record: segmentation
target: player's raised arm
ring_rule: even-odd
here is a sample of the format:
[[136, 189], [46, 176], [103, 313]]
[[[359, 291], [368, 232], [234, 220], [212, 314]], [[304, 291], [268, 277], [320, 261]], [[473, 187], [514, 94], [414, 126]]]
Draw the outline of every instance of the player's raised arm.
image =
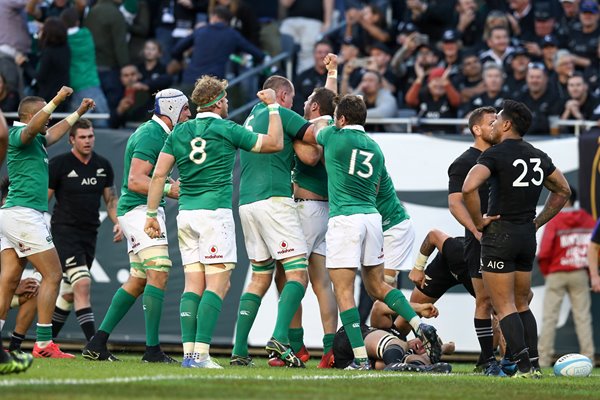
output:
[[262, 90], [257, 93], [257, 97], [266, 104], [269, 111], [269, 122], [267, 135], [259, 135], [258, 139], [252, 150], [253, 152], [262, 153], [271, 153], [281, 151], [283, 148], [283, 128], [281, 118], [279, 112], [279, 105], [276, 100], [276, 92], [271, 88]]
[[325, 87], [326, 88], [332, 91], [336, 94], [338, 93], [338, 82], [337, 78], [338, 74], [338, 70], [337, 55], [333, 54], [334, 53], [330, 53], [324, 58], [324, 62], [327, 72], [327, 77]]
[[[26, 127], [21, 132], [21, 140], [22, 144], [26, 145], [30, 144], [39, 133], [43, 133], [53, 111], [72, 94], [73, 90], [69, 87], [63, 86], [52, 100], [41, 109], [35, 113], [27, 123]], [[30, 114], [29, 108], [35, 103], [33, 102], [22, 103], [19, 108], [20, 119], [22, 120], [22, 115]]]
[[77, 110], [59, 122], [51, 128], [48, 129], [46, 137], [48, 147], [59, 141], [71, 128], [79, 119], [82, 116], [87, 112], [95, 107], [95, 103], [93, 99], [89, 98], [84, 98], [81, 103]]

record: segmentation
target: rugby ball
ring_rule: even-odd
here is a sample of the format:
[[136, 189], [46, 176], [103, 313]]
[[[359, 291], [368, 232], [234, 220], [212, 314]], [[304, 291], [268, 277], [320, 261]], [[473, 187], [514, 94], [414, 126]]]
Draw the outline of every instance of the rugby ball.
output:
[[593, 368], [593, 363], [589, 358], [580, 354], [573, 353], [565, 355], [559, 358], [554, 365], [554, 375], [559, 376], [586, 377], [590, 375]]

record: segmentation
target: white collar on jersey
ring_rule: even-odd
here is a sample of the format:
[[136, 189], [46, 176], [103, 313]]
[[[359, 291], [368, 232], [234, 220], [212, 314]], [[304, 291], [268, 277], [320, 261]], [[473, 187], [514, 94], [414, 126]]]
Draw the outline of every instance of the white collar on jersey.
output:
[[19, 127], [21, 126], [25, 126], [28, 124], [17, 121], [14, 121], [13, 124], [13, 126]]
[[309, 122], [313, 123], [318, 121], [321, 120], [329, 121], [333, 119], [330, 115], [324, 115], [310, 120]]
[[75, 27], [68, 28], [67, 33], [69, 34], [67, 35], [72, 35], [76, 33], [80, 30], [80, 28], [79, 26], [75, 26]]
[[341, 128], [342, 129], [347, 129], [358, 130], [364, 132], [365, 132], [365, 128], [361, 125], [347, 125]]
[[164, 121], [161, 120], [159, 116], [155, 115], [153, 115], [152, 118], [152, 120], [158, 123], [168, 135], [169, 133], [170, 135], [171, 131]]
[[201, 112], [196, 115], [196, 119], [208, 118], [212, 118], [221, 119], [223, 118], [219, 115], [213, 112]]

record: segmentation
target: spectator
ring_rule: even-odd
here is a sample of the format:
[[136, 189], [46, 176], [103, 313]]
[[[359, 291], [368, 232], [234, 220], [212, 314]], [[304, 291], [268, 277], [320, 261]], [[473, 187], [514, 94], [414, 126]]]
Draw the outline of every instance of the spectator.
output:
[[281, 35], [279, 31], [278, 12], [278, 0], [252, 0], [252, 5], [256, 11], [257, 18], [260, 25], [259, 34], [260, 48], [273, 57], [281, 53]]
[[600, 101], [597, 97], [589, 93], [588, 86], [581, 73], [575, 73], [569, 77], [567, 82], [568, 98], [564, 105], [563, 111], [561, 115], [561, 119], [576, 120], [596, 120], [600, 119], [600, 111], [598, 108]]
[[[539, 362], [541, 367], [549, 367], [553, 364], [555, 335], [562, 302], [566, 292], [569, 296], [576, 332], [580, 347], [580, 353], [593, 359], [595, 352], [593, 339], [591, 309], [591, 299], [589, 285], [588, 261], [586, 257], [586, 252], [595, 223], [594, 219], [583, 210], [574, 208], [576, 197], [576, 191], [571, 187], [571, 197], [564, 207], [545, 227], [538, 256], [538, 262], [540, 269], [546, 280], [545, 287], [543, 317], [538, 347], [540, 357]], [[600, 291], [600, 282], [592, 288], [595, 292]], [[597, 251], [591, 242], [589, 251]]]
[[473, 97], [468, 104], [468, 108], [463, 109], [462, 115], [466, 115], [471, 111], [479, 107], [492, 106], [499, 110], [501, 107], [503, 101], [507, 96], [507, 92], [503, 89], [504, 79], [504, 70], [495, 63], [487, 63], [483, 69], [483, 82], [485, 91], [481, 94]]
[[151, 115], [149, 113], [152, 109], [152, 94], [140, 87], [140, 83], [141, 75], [135, 65], [129, 64], [123, 67], [120, 73], [121, 93], [119, 104], [116, 109], [111, 115], [111, 127], [114, 129], [122, 127], [128, 122], [143, 122], [149, 119]]
[[595, 95], [600, 96], [600, 40], [597, 46], [597, 55], [592, 61], [589, 67], [585, 68], [584, 75], [586, 81], [590, 87], [590, 92], [593, 92]]
[[573, 73], [575, 69], [573, 56], [569, 52], [568, 50], [558, 50], [554, 59], [554, 73], [549, 74], [550, 79], [554, 86], [553, 89], [562, 105], [568, 99], [569, 95], [567, 89], [567, 83], [568, 79]]
[[534, 20], [534, 31], [532, 36], [521, 36], [520, 39], [521, 43], [527, 50], [529, 54], [536, 58], [540, 58], [542, 55], [541, 44], [544, 37], [552, 34], [556, 25], [555, 23], [556, 19], [556, 13], [553, 9], [551, 3], [539, 1], [535, 3]]
[[184, 52], [193, 47], [193, 51], [190, 62], [183, 71], [182, 84], [184, 93], [191, 93], [197, 78], [204, 75], [211, 75], [221, 79], [225, 77], [225, 67], [231, 54], [238, 52], [246, 52], [253, 56], [255, 61], [261, 63], [266, 55], [248, 41], [238, 32], [229, 26], [231, 14], [226, 7], [218, 6], [211, 11], [209, 18], [209, 24], [196, 29], [193, 34], [179, 41], [172, 52], [173, 59], [181, 60]]
[[4, 76], [9, 87], [15, 90], [21, 95], [23, 91], [23, 78], [22, 71], [20, 67], [27, 59], [27, 55], [30, 51], [31, 47], [31, 40], [25, 20], [22, 16], [27, 0], [9, 0], [7, 1], [0, 1], [0, 71]]
[[483, 44], [481, 37], [483, 37], [484, 15], [475, 0], [457, 0], [453, 15], [452, 24], [455, 29], [459, 32], [463, 45], [470, 48], [480, 48]]
[[320, 87], [324, 87], [327, 79], [327, 72], [324, 61], [325, 58], [328, 54], [333, 52], [331, 44], [326, 41], [320, 41], [315, 43], [313, 52], [314, 60], [314, 66], [304, 71], [298, 75], [294, 84], [296, 94], [295, 99], [292, 109], [303, 116], [304, 102], [312, 93], [315, 88]]
[[172, 77], [167, 74], [165, 65], [160, 61], [161, 59], [162, 51], [158, 42], [154, 39], [148, 39], [145, 43], [142, 53], [143, 62], [139, 63], [137, 67], [141, 75], [140, 81], [137, 85], [138, 90], [143, 90], [147, 92], [151, 95], [157, 92], [167, 88], [172, 84]]
[[574, 30], [581, 30], [581, 23], [579, 17], [579, 6], [580, 0], [560, 0], [560, 4], [562, 8], [562, 12], [558, 20], [556, 28], [556, 33], [559, 39], [561, 49], [567, 47], [569, 39], [570, 32]]
[[468, 102], [472, 97], [483, 93], [485, 89], [482, 77], [482, 65], [478, 57], [475, 53], [465, 54], [462, 61], [461, 74], [457, 77], [455, 87], [460, 93], [462, 103]]
[[[354, 94], [361, 95], [367, 107], [367, 118], [389, 118], [396, 117], [398, 110], [395, 99], [389, 91], [383, 86], [383, 78], [379, 72], [371, 70], [367, 70], [363, 75], [359, 86]], [[370, 128], [377, 131], [382, 131], [381, 127], [378, 126]]]
[[483, 39], [489, 38], [491, 30], [496, 27], [502, 27], [506, 29], [510, 32], [511, 27], [509, 21], [508, 14], [498, 10], [492, 10], [487, 14], [485, 21], [483, 35]]
[[428, 44], [422, 44], [417, 49], [414, 57], [406, 61], [406, 65], [399, 71], [406, 71], [402, 74], [396, 70], [396, 73], [402, 81], [402, 91], [405, 93], [409, 89], [416, 79], [417, 75], [416, 74], [417, 64], [424, 70], [425, 74], [431, 69], [439, 65], [440, 59], [438, 54], [433, 47]]
[[546, 35], [542, 40], [541, 47], [542, 57], [542, 61], [549, 72], [554, 72], [554, 62], [556, 53], [558, 50], [558, 41], [554, 35]]
[[128, 63], [127, 30], [127, 24], [122, 14], [119, 10], [120, 0], [100, 0], [90, 9], [89, 13], [85, 19], [84, 24], [92, 34], [95, 46], [97, 69], [102, 89], [106, 97], [111, 112], [113, 112], [119, 104], [122, 91], [119, 81], [120, 79], [120, 69]]
[[43, 22], [49, 17], [60, 17], [61, 13], [70, 7], [72, 2], [73, 4], [78, 11], [82, 12], [87, 4], [87, 0], [77, 0], [73, 1], [67, 0], [29, 0], [26, 7], [26, 13], [35, 19], [35, 20]]
[[151, 28], [151, 20], [150, 11], [147, 0], [137, 0], [137, 11], [132, 21], [128, 26], [129, 38], [128, 43], [129, 61], [136, 64], [142, 62], [142, 54], [146, 41], [150, 34]]
[[[206, 12], [206, 1], [202, 0], [161, 0], [160, 7], [159, 20], [154, 23], [156, 27], [156, 39], [164, 50], [172, 49], [180, 39], [182, 39], [193, 33], [195, 25], [198, 21], [200, 12]], [[165, 51], [163, 55], [162, 61], [166, 66], [171, 61], [171, 55], [169, 51]], [[202, 22], [207, 22], [205, 17]]]
[[593, 0], [583, 0], [580, 6], [580, 12], [579, 16], [581, 24], [580, 29], [574, 28], [570, 33], [570, 39], [568, 43], [568, 47], [575, 57], [575, 63], [578, 68], [585, 68], [591, 65], [591, 60], [596, 56], [598, 43], [600, 34], [600, 27], [598, 23], [599, 17], [599, 11], [598, 4]]
[[517, 47], [514, 52], [507, 60], [510, 67], [509, 71], [510, 71], [506, 79], [506, 85], [508, 92], [518, 96], [525, 89], [528, 66], [530, 58], [526, 50], [522, 47]]
[[436, 0], [431, 0], [427, 1], [421, 0], [406, 0], [407, 14], [403, 20], [413, 22], [421, 33], [428, 35], [432, 43], [434, 43], [440, 40], [444, 31], [452, 26], [450, 17], [453, 13], [454, 5], [454, 1]]
[[368, 49], [369, 58], [367, 64], [367, 69], [376, 70], [382, 77], [383, 87], [387, 89], [393, 96], [397, 95], [400, 83], [398, 77], [392, 70], [390, 66], [391, 54], [391, 49], [383, 43], [379, 42], [375, 42]]
[[533, 7], [530, 0], [508, 0], [509, 6], [513, 13], [509, 15], [509, 20], [515, 36], [520, 37], [530, 37], [534, 35], [534, 16]]
[[392, 58], [391, 65], [393, 72], [400, 77], [404, 77], [408, 71], [408, 63], [415, 58], [417, 50], [426, 45], [429, 51], [430, 50], [428, 37], [417, 31], [415, 25], [411, 23], [405, 23], [401, 22], [398, 28], [400, 33], [397, 37], [397, 41], [401, 47], [396, 52]]
[[[55, 17], [48, 17], [45, 21], [40, 33], [39, 43], [41, 52], [37, 70], [33, 73], [33, 77], [36, 81], [37, 93], [42, 99], [50, 99], [65, 85], [70, 86], [70, 77], [69, 73], [71, 56], [70, 50], [67, 41], [67, 29], [59, 18]], [[56, 107], [56, 112], [65, 112], [69, 109], [67, 101]]]
[[306, 70], [314, 65], [312, 54], [313, 47], [318, 38], [319, 34], [328, 30], [331, 24], [334, 2], [333, 0], [280, 0], [280, 4], [288, 13], [281, 23], [280, 30], [281, 33], [291, 35], [300, 46], [296, 71], [298, 72]]
[[487, 45], [489, 49], [480, 55], [481, 63], [484, 64], [489, 61], [495, 62], [499, 65], [502, 66], [505, 60], [514, 50], [510, 45], [509, 29], [499, 26], [490, 29], [489, 35], [486, 40]]
[[[61, 14], [61, 19], [67, 30], [67, 40], [70, 50], [71, 55], [69, 69], [69, 78], [70, 84], [73, 89], [73, 93], [70, 97], [70, 109], [74, 109], [82, 102], [84, 98], [90, 98], [94, 99], [96, 107], [89, 113], [110, 113], [107, 100], [100, 86], [100, 81], [97, 70], [95, 47], [93, 38], [90, 31], [84, 27], [80, 27], [79, 13], [73, 8], [69, 8]], [[99, 128], [107, 128], [109, 125], [107, 120], [98, 120], [94, 125]]]
[[249, 6], [245, 0], [210, 0], [208, 9], [210, 14], [211, 10], [218, 5], [224, 6], [228, 8], [232, 15], [230, 26], [235, 29], [244, 37], [253, 44], [258, 47], [260, 47], [259, 33], [259, 22], [254, 10], [254, 8]]
[[4, 77], [0, 72], [0, 110], [7, 112], [16, 112], [19, 104], [19, 96], [17, 92], [9, 87], [6, 82]]
[[366, 54], [370, 48], [375, 43], [381, 43], [388, 44], [391, 40], [391, 35], [388, 29], [384, 12], [378, 7], [372, 4], [369, 4], [360, 9], [352, 7], [346, 11], [346, 27], [344, 33], [345, 38], [353, 37], [359, 45], [361, 52]]
[[525, 104], [532, 111], [532, 122], [527, 134], [530, 135], [539, 135], [558, 134], [558, 127], [554, 125], [556, 120], [557, 121], [563, 106], [557, 99], [555, 94], [548, 85], [548, 77], [547, 72], [542, 63], [535, 62], [529, 64], [526, 79], [526, 89], [517, 99]]
[[459, 67], [462, 61], [460, 51], [462, 44], [457, 31], [453, 30], [446, 30], [443, 34], [440, 46], [442, 54], [442, 66], [445, 68], [450, 68], [449, 79], [454, 80], [456, 75], [460, 74], [460, 70]]
[[[405, 101], [407, 105], [416, 109], [419, 117], [435, 119], [444, 118], [456, 118], [457, 114], [457, 109], [460, 104], [460, 95], [448, 79], [448, 70], [438, 67], [431, 69], [428, 74], [426, 87], [422, 89], [422, 83], [426, 76], [425, 72], [419, 64], [415, 64], [416, 79], [408, 91], [405, 97]], [[429, 126], [425, 125], [421, 125], [421, 131], [428, 133], [456, 133], [456, 126], [433, 125]]]

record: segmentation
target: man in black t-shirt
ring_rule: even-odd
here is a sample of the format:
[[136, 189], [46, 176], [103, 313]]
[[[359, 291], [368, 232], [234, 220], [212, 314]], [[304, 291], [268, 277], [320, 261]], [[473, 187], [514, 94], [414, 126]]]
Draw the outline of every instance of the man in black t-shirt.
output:
[[[530, 127], [532, 120], [531, 111], [522, 103], [507, 99], [493, 124], [492, 134], [495, 145], [484, 152], [470, 171], [464, 183], [462, 191], [465, 203], [473, 222], [479, 231], [483, 233], [481, 241], [481, 257], [483, 282], [488, 291], [513, 360], [517, 364], [518, 370], [513, 377], [541, 378], [538, 359], [536, 320], [528, 305], [531, 282], [531, 272], [536, 249], [536, 230], [558, 213], [570, 196], [569, 186], [562, 173], [554, 165], [548, 155], [524, 141], [523, 137]], [[482, 215], [478, 190], [485, 182], [489, 182], [490, 190], [487, 214]], [[550, 194], [541, 212], [536, 217], [536, 208], [543, 186], [549, 190]]]
[[113, 182], [114, 176], [111, 164], [104, 158], [93, 152], [95, 138], [91, 121], [81, 118], [72, 127], [69, 134], [69, 141], [72, 146], [71, 151], [57, 156], [49, 161], [49, 199], [54, 195], [56, 200], [51, 221], [52, 236], [63, 268], [63, 280], [53, 316], [53, 337], [57, 336], [73, 307], [83, 332], [88, 342], [95, 333], [94, 315], [91, 307], [90, 296], [91, 279], [90, 270], [95, 254], [97, 230], [101, 222], [99, 216], [100, 198], [104, 198], [108, 216], [114, 224], [114, 241], [121, 241], [122, 235], [116, 215], [116, 206], [118, 199]]

